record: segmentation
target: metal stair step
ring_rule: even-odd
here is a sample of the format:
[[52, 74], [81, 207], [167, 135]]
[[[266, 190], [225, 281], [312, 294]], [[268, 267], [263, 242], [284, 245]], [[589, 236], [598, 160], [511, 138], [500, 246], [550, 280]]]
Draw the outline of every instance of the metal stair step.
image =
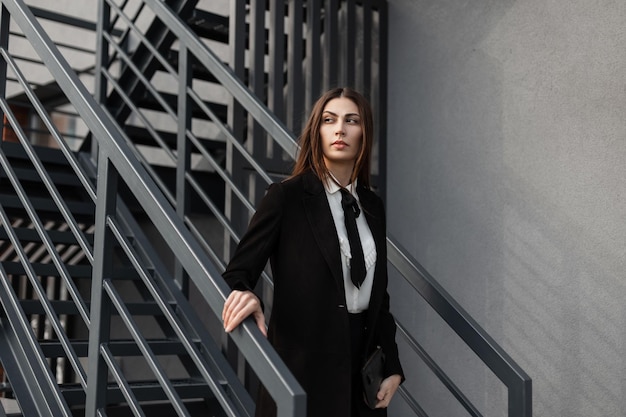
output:
[[[145, 145], [154, 146], [155, 142], [148, 130], [139, 126], [127, 125], [124, 128], [127, 133], [135, 145]], [[203, 139], [201, 138], [200, 140], [208, 150], [225, 150], [226, 146], [224, 140]], [[159, 135], [168, 146], [173, 150], [177, 149], [177, 134], [175, 133], [159, 131]]]
[[229, 18], [207, 11], [196, 8], [193, 12], [191, 17], [186, 20], [191, 29], [199, 36], [208, 39], [223, 43], [228, 43], [229, 39]]
[[[171, 339], [154, 339], [148, 340], [148, 344], [155, 355], [186, 355], [187, 353], [183, 345], [180, 341]], [[127, 339], [125, 340], [112, 340], [107, 344], [114, 356], [141, 356], [142, 353], [134, 340]], [[64, 357], [65, 353], [60, 342], [52, 340], [41, 340], [40, 345], [46, 358], [55, 358]], [[88, 357], [88, 340], [74, 340], [70, 343], [79, 357]], [[199, 341], [196, 345], [200, 347]]]
[[[92, 269], [90, 265], [65, 265], [66, 269], [73, 279], [91, 279], [91, 273]], [[32, 268], [37, 276], [58, 276], [59, 272], [53, 264], [35, 263], [31, 263]], [[23, 265], [18, 262], [11, 262], [3, 261], [2, 266], [7, 274], [14, 275], [24, 275], [25, 271]]]
[[[65, 172], [61, 172], [53, 170], [49, 170], [48, 173], [53, 182], [57, 187], [62, 186], [73, 186], [82, 188], [80, 181], [74, 173]], [[21, 181], [33, 183], [41, 183], [42, 188], [44, 186], [40, 176], [33, 167], [23, 167], [12, 165], [13, 169]], [[2, 171], [0, 171], [0, 178], [5, 178], [6, 174]]]
[[[35, 197], [29, 197], [31, 203], [37, 212], [42, 221], [50, 220], [53, 221], [64, 221], [56, 205], [51, 198]], [[84, 222], [93, 222], [95, 215], [95, 207], [92, 202], [74, 201], [66, 201], [67, 206], [70, 211], [75, 217], [77, 221]], [[20, 217], [26, 217], [23, 206], [17, 195], [0, 194], [0, 204], [6, 210], [8, 214]]]
[[[182, 399], [195, 399], [212, 398], [213, 395], [206, 382], [192, 379], [183, 379], [179, 380], [171, 380], [172, 385], [178, 394]], [[138, 401], [166, 401], [167, 397], [160, 385], [157, 381], [136, 381], [129, 384]], [[82, 387], [78, 384], [65, 384], [60, 386], [61, 392], [69, 405], [85, 404], [85, 395]], [[112, 383], [108, 385], [107, 400], [113, 404], [126, 402], [125, 398], [117, 385]]]
[[[157, 302], [147, 301], [145, 302], [130, 302], [125, 304], [126, 307], [133, 316], [162, 316], [163, 314]], [[74, 302], [72, 301], [49, 300], [50, 303], [57, 314], [73, 315], [77, 315], [78, 311]], [[23, 309], [26, 314], [45, 314], [45, 311], [38, 300], [20, 300], [20, 303]], [[175, 309], [176, 303], [170, 302], [170, 306]], [[87, 306], [89, 307], [91, 303], [87, 302]], [[116, 314], [115, 308], [112, 314]]]
[[[76, 238], [70, 230], [61, 231], [57, 230], [47, 230], [47, 233], [54, 244], [66, 244], [68, 245], [77, 244]], [[18, 227], [14, 227], [13, 230], [16, 234], [19, 240], [23, 242], [41, 242], [41, 238], [36, 230], [28, 228]], [[8, 239], [8, 234], [4, 228], [0, 228], [0, 240], [4, 240]], [[93, 233], [84, 233], [88, 243], [93, 244]]]
[[[67, 263], [65, 267], [73, 280], [84, 279], [92, 279], [92, 269], [91, 265], [83, 264], [72, 265]], [[132, 281], [140, 279], [135, 269], [131, 267], [123, 267], [115, 266], [113, 272], [112, 279], [117, 280]], [[56, 277], [60, 275], [54, 264], [50, 263], [31, 263], [32, 268], [37, 276]], [[25, 271], [23, 266], [20, 262], [3, 261], [2, 266], [7, 274], [14, 275], [24, 275]]]
[[[217, 118], [226, 123], [228, 109], [226, 105], [209, 102], [205, 102], [205, 105], [214, 112]], [[157, 111], [163, 111], [161, 104], [149, 94], [148, 94], [140, 101], [139, 106], [145, 109]], [[162, 92], [160, 92], [162, 99], [176, 112], [178, 98], [176, 95]], [[210, 118], [196, 105], [194, 105], [192, 111], [192, 116], [196, 118], [205, 120]]]

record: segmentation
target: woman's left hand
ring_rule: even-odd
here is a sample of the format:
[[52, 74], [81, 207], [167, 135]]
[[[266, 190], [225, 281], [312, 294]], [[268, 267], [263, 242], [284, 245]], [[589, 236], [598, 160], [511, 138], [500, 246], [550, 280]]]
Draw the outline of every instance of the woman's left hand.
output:
[[377, 396], [378, 401], [375, 408], [387, 408], [391, 400], [399, 386], [401, 382], [401, 376], [396, 374], [397, 375], [392, 375], [383, 380], [379, 390]]

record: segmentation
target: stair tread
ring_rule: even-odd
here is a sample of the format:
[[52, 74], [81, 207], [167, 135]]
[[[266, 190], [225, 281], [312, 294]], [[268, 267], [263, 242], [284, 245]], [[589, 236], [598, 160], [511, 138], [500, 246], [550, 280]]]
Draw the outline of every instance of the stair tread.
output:
[[[209, 386], [205, 381], [194, 379], [171, 379], [170, 382], [182, 400], [189, 399], [212, 398], [213, 395]], [[142, 381], [130, 381], [128, 382], [134, 394], [138, 401], [151, 401], [168, 400], [159, 382], [154, 380], [144, 380]], [[80, 384], [60, 384], [60, 389], [64, 397], [69, 404], [84, 404], [85, 396], [84, 390]], [[107, 400], [111, 403], [119, 403], [126, 401], [116, 383], [108, 383]], [[220, 384], [225, 385], [225, 381], [220, 381]]]
[[[60, 244], [77, 244], [77, 240], [73, 233], [69, 229], [64, 231], [54, 230], [48, 230], [46, 231], [53, 243]], [[41, 242], [41, 238], [35, 229], [19, 227], [14, 227], [13, 230], [16, 234], [19, 240], [23, 242]], [[4, 228], [0, 228], [0, 240], [4, 240], [8, 239], [8, 234]], [[93, 233], [85, 233], [84, 235], [88, 242], [88, 243], [93, 244]]]
[[[53, 217], [62, 217], [59, 212], [57, 206], [51, 198], [39, 197], [32, 196], [28, 198], [40, 216], [44, 212]], [[73, 201], [66, 201], [66, 204], [72, 214], [94, 217], [95, 215], [95, 206], [93, 202]], [[23, 212], [24, 208], [20, 200], [17, 195], [4, 194], [0, 194], [0, 204], [5, 209], [18, 209]]]
[[[228, 109], [226, 105], [210, 102], [205, 102], [206, 106], [214, 112], [217, 118], [223, 121], [226, 121]], [[142, 108], [157, 111], [163, 111], [161, 104], [150, 95], [148, 95], [140, 101], [139, 106]], [[161, 97], [175, 112], [178, 106], [178, 96], [170, 93], [160, 92]], [[207, 114], [203, 111], [194, 103], [192, 111], [192, 116], [196, 118], [205, 120], [209, 118]]]
[[[163, 314], [158, 304], [153, 301], [146, 301], [144, 302], [133, 302], [125, 303], [126, 308], [129, 310], [130, 314], [140, 316], [162, 316]], [[57, 300], [50, 300], [49, 302], [58, 314], [74, 315], [79, 313], [73, 301]], [[20, 300], [20, 303], [23, 309], [26, 314], [43, 314], [45, 311], [38, 300]], [[169, 306], [175, 307], [177, 303], [171, 302]], [[90, 303], [86, 302], [87, 306], [89, 307]], [[115, 310], [112, 314], [116, 314]]]
[[[184, 346], [180, 340], [168, 339], [149, 339], [146, 341], [155, 355], [174, 355], [187, 353]], [[121, 339], [117, 340], [110, 340], [107, 344], [114, 356], [140, 356], [142, 353], [134, 340], [130, 339]], [[44, 354], [47, 358], [56, 357], [64, 357], [65, 353], [60, 342], [55, 340], [42, 340], [39, 342]], [[89, 340], [74, 340], [70, 343], [79, 357], [87, 357]]]
[[229, 17], [220, 15], [208, 11], [196, 8], [191, 17], [187, 21], [192, 30], [199, 36], [205, 38], [224, 43], [228, 43], [229, 39]]
[[[135, 145], [154, 145], [155, 143], [153, 138], [147, 129], [138, 126], [130, 125], [126, 125], [124, 129], [132, 140]], [[199, 138], [206, 148], [210, 150], [221, 150], [226, 148], [226, 143], [222, 140], [218, 140], [202, 138]], [[177, 133], [158, 131], [160, 136], [170, 147], [173, 150], [177, 149]]]
[[[91, 278], [91, 271], [92, 269], [90, 265], [65, 265], [68, 272], [73, 278]], [[37, 263], [31, 263], [32, 268], [38, 276], [58, 276], [59, 274], [57, 269], [53, 264]], [[24, 269], [21, 263], [17, 262], [9, 262], [5, 261], [1, 263], [7, 274], [22, 275], [25, 273]]]

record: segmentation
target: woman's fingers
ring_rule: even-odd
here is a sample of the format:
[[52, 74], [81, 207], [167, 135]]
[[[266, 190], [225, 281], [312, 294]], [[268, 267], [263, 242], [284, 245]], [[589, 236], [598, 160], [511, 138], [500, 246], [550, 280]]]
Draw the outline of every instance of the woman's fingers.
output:
[[387, 408], [399, 385], [401, 381], [400, 375], [392, 375], [382, 381], [377, 397], [378, 401], [375, 408]]
[[257, 325], [264, 335], [266, 334], [265, 325], [265, 319], [259, 299], [250, 291], [240, 291], [234, 290], [229, 296], [224, 305], [222, 316], [225, 331], [230, 332], [249, 316], [253, 315]]

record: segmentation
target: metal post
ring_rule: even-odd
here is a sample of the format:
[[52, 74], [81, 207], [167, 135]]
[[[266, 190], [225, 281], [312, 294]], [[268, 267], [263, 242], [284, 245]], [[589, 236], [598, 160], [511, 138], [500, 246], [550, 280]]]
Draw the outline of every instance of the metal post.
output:
[[[108, 45], [104, 36], [104, 31], [109, 29], [110, 25], [110, 7], [105, 0], [98, 0], [99, 17], [96, 24], [96, 52], [95, 57], [96, 61], [95, 70], [95, 97], [98, 103], [104, 106], [106, 100], [107, 90], [107, 80], [103, 72], [103, 68], [108, 65], [109, 58], [108, 49]], [[96, 160], [98, 154], [97, 141], [92, 138], [91, 145], [91, 153], [92, 159]]]
[[302, 67], [303, 55], [303, 4], [302, 0], [289, 0], [289, 9], [288, 38], [289, 42], [287, 63], [288, 67], [288, 72], [287, 125], [289, 129], [297, 134], [301, 131], [303, 110], [304, 108], [302, 100], [304, 96]]
[[118, 188], [118, 174], [105, 152], [100, 151], [98, 159], [97, 199], [94, 238], [94, 259], [92, 277], [88, 363], [88, 385], [86, 393], [85, 417], [98, 417], [98, 411], [106, 406], [108, 368], [100, 352], [101, 345], [109, 343], [110, 338], [111, 302], [108, 298], [103, 288], [103, 279], [112, 277], [113, 251], [114, 236], [107, 226], [107, 217], [115, 214]]
[[[0, 48], [4, 49], [8, 51], [10, 22], [10, 15], [3, 3], [2, 5], [0, 19]], [[0, 98], [5, 99], [6, 97], [7, 69], [7, 63], [3, 58], [0, 62]], [[3, 141], [5, 136], [4, 119], [5, 121], [4, 113], [0, 108], [0, 119], [2, 122], [2, 139]]]
[[[186, 136], [187, 130], [191, 130], [192, 115], [191, 106], [191, 101], [187, 93], [187, 88], [192, 86], [192, 64], [190, 55], [185, 45], [181, 45], [179, 49], [178, 74], [179, 78], [178, 83], [179, 87], [178, 96], [178, 120], [177, 143], [176, 188], [176, 208], [178, 216], [184, 221], [189, 211], [190, 197], [189, 187], [187, 186], [186, 175], [191, 168], [191, 150]], [[189, 278], [178, 259], [176, 259], [175, 270], [175, 278], [179, 285], [185, 297], [189, 298]]]
[[339, 66], [339, 58], [338, 56], [339, 46], [333, 43], [338, 42], [338, 11], [339, 7], [338, 0], [325, 0], [324, 32], [325, 45], [324, 46], [324, 91], [338, 86]]
[[307, 15], [306, 19], [307, 23], [306, 42], [306, 75], [308, 78], [306, 85], [306, 94], [305, 113], [310, 114], [313, 104], [321, 93], [322, 78], [321, 63], [321, 16], [322, 0], [307, 0]]

